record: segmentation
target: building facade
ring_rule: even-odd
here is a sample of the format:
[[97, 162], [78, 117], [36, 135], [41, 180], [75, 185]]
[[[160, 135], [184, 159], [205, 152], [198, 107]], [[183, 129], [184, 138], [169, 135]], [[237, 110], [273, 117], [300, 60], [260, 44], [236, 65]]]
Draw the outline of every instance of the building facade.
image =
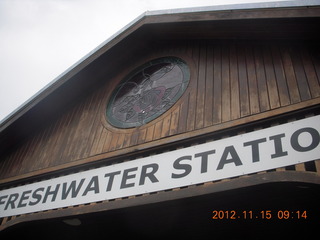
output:
[[[0, 236], [15, 236], [20, 233], [35, 235], [51, 231], [53, 239], [63, 232], [65, 236], [100, 236], [108, 225], [108, 232], [124, 236], [158, 237], [171, 236], [206, 236], [214, 232], [219, 236], [247, 238], [276, 231], [282, 236], [310, 233], [317, 228], [309, 228], [319, 217], [320, 175], [320, 53], [318, 31], [320, 23], [320, 8], [315, 1], [293, 2], [246, 5], [145, 13], [86, 57], [1, 123], [0, 134]], [[116, 230], [120, 225], [121, 233]]]

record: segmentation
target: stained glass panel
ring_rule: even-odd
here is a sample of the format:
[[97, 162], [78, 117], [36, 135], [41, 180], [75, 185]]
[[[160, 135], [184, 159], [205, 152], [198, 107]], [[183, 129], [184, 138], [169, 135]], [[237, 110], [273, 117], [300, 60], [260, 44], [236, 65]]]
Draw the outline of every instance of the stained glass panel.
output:
[[179, 99], [186, 89], [188, 85], [190, 77], [189, 69], [185, 62], [179, 58], [173, 57], [166, 57], [153, 60], [138, 68], [127, 76], [117, 87], [114, 91], [109, 101], [107, 108], [107, 116], [108, 120], [113, 126], [121, 128], [129, 128], [143, 125], [153, 120], [165, 112]]

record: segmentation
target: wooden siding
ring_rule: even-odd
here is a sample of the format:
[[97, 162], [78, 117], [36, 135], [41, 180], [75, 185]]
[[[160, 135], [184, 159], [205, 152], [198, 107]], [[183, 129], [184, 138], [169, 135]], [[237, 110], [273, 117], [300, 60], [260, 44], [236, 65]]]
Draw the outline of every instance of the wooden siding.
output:
[[164, 44], [148, 57], [176, 55], [187, 59], [191, 72], [190, 84], [186, 92], [172, 108], [160, 117], [142, 127], [126, 130], [116, 129], [108, 124], [105, 118], [105, 109], [107, 100], [113, 89], [123, 76], [147, 59], [140, 57], [138, 62], [127, 67], [123, 72], [111, 79], [106, 76], [106, 81], [98, 88], [67, 110], [56, 120], [52, 120], [45, 128], [31, 136], [5, 156], [1, 156], [0, 165], [0, 180], [84, 159], [101, 154], [111, 152], [170, 137], [175, 136], [180, 140], [179, 135], [233, 121], [250, 116], [264, 113], [276, 109], [281, 109], [293, 104], [309, 101], [313, 99], [315, 103], [320, 103], [320, 53], [318, 48], [311, 44], [279, 41], [258, 42], [214, 41], [198, 41], [194, 40], [178, 44]]

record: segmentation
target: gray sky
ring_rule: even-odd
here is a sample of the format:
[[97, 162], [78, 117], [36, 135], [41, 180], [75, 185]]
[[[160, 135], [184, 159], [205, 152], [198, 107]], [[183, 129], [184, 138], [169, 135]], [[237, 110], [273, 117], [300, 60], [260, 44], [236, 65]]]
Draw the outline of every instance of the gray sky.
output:
[[0, 0], [0, 121], [26, 101], [68, 68], [116, 32], [147, 10], [155, 10], [204, 6], [259, 2], [269, 2], [278, 0]]

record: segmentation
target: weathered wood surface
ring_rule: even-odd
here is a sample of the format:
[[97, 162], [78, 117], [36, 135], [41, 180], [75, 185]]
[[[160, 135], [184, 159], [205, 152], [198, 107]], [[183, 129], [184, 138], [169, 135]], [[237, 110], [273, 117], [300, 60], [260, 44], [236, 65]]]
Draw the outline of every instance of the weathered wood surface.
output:
[[169, 55], [173, 55], [185, 58], [191, 69], [191, 79], [188, 89], [178, 102], [168, 111], [158, 118], [144, 126], [133, 129], [116, 129], [108, 124], [105, 115], [107, 100], [116, 84], [129, 72], [147, 59], [140, 57], [137, 63], [130, 64], [120, 73], [112, 79], [105, 77], [106, 81], [94, 91], [67, 110], [61, 113], [59, 118], [51, 121], [45, 128], [35, 133], [6, 155], [1, 157], [0, 166], [0, 179], [4, 179], [66, 164], [72, 162], [81, 162], [85, 159], [112, 152], [119, 153], [124, 149], [134, 150], [133, 146], [149, 143], [159, 144], [159, 140], [170, 138], [171, 142], [175, 136], [180, 140], [188, 137], [187, 133], [192, 133], [201, 130], [200, 132], [211, 131], [213, 126], [218, 126], [230, 122], [236, 126], [243, 118], [263, 114], [272, 116], [274, 109], [279, 114], [289, 110], [290, 105], [297, 104], [302, 107], [304, 102], [308, 105], [320, 103], [320, 49], [312, 45], [283, 41], [250, 42], [222, 41], [199, 41], [195, 40], [172, 45], [164, 44], [147, 58]]

